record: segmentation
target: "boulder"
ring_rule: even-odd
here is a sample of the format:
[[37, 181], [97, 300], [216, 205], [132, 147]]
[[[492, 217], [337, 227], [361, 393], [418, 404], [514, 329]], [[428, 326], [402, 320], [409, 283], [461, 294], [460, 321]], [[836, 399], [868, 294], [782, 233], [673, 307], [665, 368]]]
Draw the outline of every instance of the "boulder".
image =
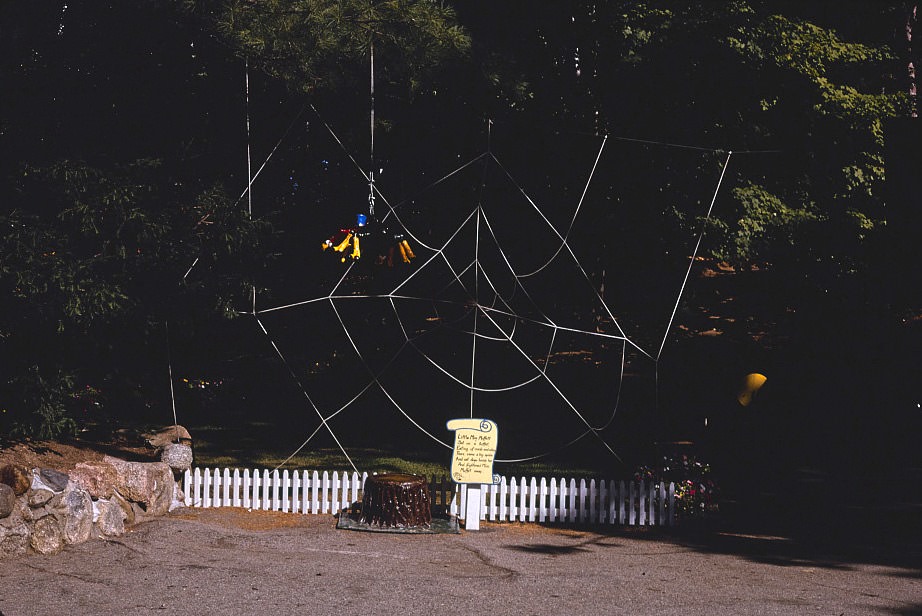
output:
[[84, 542], [90, 537], [93, 526], [93, 502], [88, 492], [82, 489], [76, 488], [64, 493], [64, 497], [61, 502], [60, 512], [63, 522], [63, 536], [66, 543], [71, 544]]
[[186, 498], [184, 493], [181, 488], [179, 483], [176, 483], [174, 488], [173, 499], [170, 506], [170, 512], [171, 512], [177, 509], [184, 508], [186, 505]]
[[28, 549], [30, 543], [31, 531], [30, 527], [24, 521], [20, 520], [13, 524], [0, 524], [0, 559], [7, 557], [25, 554]]
[[61, 525], [56, 517], [52, 515], [47, 515], [34, 522], [30, 542], [31, 548], [41, 554], [53, 554], [59, 552], [64, 546], [64, 539]]
[[51, 508], [60, 508], [65, 494], [64, 491], [60, 493], [55, 493], [46, 505], [46, 507]]
[[43, 515], [40, 511], [36, 512], [28, 506], [26, 498], [17, 498], [15, 505], [15, 510], [11, 517], [17, 517], [28, 523], [33, 521]]
[[70, 477], [74, 484], [85, 490], [94, 498], [108, 499], [112, 494], [118, 479], [118, 472], [111, 464], [100, 462], [82, 462], [76, 464], [74, 470], [70, 473]]
[[12, 488], [17, 496], [24, 494], [31, 487], [32, 481], [32, 473], [30, 469], [15, 464], [0, 465], [0, 483], [5, 484]]
[[169, 443], [163, 449], [161, 456], [161, 461], [169, 466], [175, 473], [183, 472], [191, 468], [193, 460], [193, 454], [191, 446], [183, 444]]
[[116, 492], [114, 492], [110, 501], [110, 502], [118, 505], [124, 513], [124, 522], [125, 526], [130, 526], [134, 524], [136, 520], [135, 512], [130, 503], [123, 498]]
[[100, 500], [95, 503], [99, 513], [95, 524], [100, 534], [105, 537], [112, 536], [119, 536], [125, 533], [125, 527], [124, 523], [126, 515], [119, 503], [105, 500]]
[[12, 488], [6, 484], [0, 483], [0, 519], [7, 518], [14, 510], [16, 503], [16, 496]]
[[109, 456], [105, 456], [103, 461], [115, 467], [117, 475], [115, 489], [125, 498], [142, 504], [147, 514], [152, 515], [163, 515], [167, 513], [172, 500], [174, 483], [172, 471], [167, 464], [160, 462], [130, 462]]
[[129, 502], [133, 513], [135, 522], [143, 521], [147, 518], [147, 514], [145, 510], [139, 504], [134, 502]]
[[177, 443], [191, 446], [192, 442], [191, 436], [187, 429], [183, 426], [174, 424], [152, 432], [143, 434], [143, 437], [148, 445], [156, 449], [160, 449], [171, 443]]
[[41, 469], [39, 472], [39, 477], [44, 484], [55, 493], [63, 492], [67, 487], [69, 479], [69, 476], [65, 473], [52, 469]]
[[53, 498], [54, 494], [52, 491], [42, 488], [34, 488], [29, 490], [27, 500], [29, 507], [34, 508], [43, 507]]

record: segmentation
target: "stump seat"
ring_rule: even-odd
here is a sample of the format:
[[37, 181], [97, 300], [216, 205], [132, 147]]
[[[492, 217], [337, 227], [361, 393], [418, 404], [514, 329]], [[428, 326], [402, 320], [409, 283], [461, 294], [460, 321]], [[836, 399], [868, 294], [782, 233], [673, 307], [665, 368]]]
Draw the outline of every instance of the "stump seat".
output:
[[409, 474], [388, 473], [369, 476], [364, 482], [361, 516], [362, 522], [378, 526], [403, 528], [416, 527], [428, 527], [431, 522], [431, 500], [428, 482], [425, 477]]

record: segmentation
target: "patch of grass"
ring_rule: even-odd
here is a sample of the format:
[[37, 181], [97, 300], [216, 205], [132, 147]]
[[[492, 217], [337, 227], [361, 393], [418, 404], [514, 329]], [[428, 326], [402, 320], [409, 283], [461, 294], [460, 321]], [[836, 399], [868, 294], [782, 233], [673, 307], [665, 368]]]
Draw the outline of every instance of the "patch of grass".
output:
[[619, 477], [611, 473], [607, 474], [587, 468], [565, 466], [552, 462], [536, 462], [508, 464], [497, 464], [494, 468], [494, 472], [508, 477], [525, 478], [535, 477], [558, 478], [583, 478], [610, 479]]
[[[330, 449], [303, 451], [287, 460], [289, 453], [265, 450], [213, 451], [205, 447], [201, 453], [197, 443], [195, 465], [200, 467], [219, 468], [257, 468], [318, 471], [353, 471], [352, 467], [339, 449]], [[419, 454], [387, 451], [378, 449], [356, 449], [347, 451], [359, 472], [378, 473], [409, 473], [431, 477], [449, 476], [450, 457], [446, 454], [442, 460], [435, 460]], [[506, 464], [497, 463], [493, 472], [510, 478], [533, 477], [617, 479], [621, 478], [612, 473], [607, 475], [588, 468], [575, 468], [571, 466], [562, 466], [553, 462], [532, 462], [528, 463]]]
[[[194, 440], [195, 467], [230, 468], [336, 471], [352, 471], [353, 467], [338, 448], [308, 446], [292, 456], [292, 451], [297, 446], [279, 440], [277, 431], [253, 423], [233, 428], [224, 428], [214, 425], [189, 426]], [[359, 472], [396, 472], [441, 477], [450, 475], [451, 451], [442, 448], [423, 451], [393, 447], [360, 448], [346, 447], [349, 456]], [[517, 479], [522, 477], [624, 479], [623, 471], [607, 456], [599, 459], [579, 455], [568, 458], [555, 457], [520, 463], [495, 463], [494, 473]]]
[[[354, 470], [340, 450], [317, 450], [301, 452], [286, 461], [288, 455], [277, 451], [253, 451], [239, 452], [236, 456], [233, 451], [211, 452], [209, 447], [200, 453], [197, 446], [195, 465], [200, 467], [259, 468], [296, 470], [343, 471]], [[448, 475], [449, 470], [446, 462], [422, 459], [415, 456], [402, 457], [394, 453], [369, 449], [349, 450], [350, 457], [360, 472], [378, 473], [391, 472], [409, 473], [430, 476]]]

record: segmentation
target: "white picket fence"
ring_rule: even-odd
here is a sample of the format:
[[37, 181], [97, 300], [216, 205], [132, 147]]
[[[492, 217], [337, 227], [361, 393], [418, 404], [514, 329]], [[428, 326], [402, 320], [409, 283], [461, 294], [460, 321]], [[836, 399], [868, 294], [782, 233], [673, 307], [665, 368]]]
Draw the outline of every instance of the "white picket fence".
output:
[[[675, 484], [575, 479], [513, 478], [500, 477], [500, 483], [482, 486], [480, 493], [480, 520], [500, 522], [511, 521], [547, 523], [672, 526], [675, 522]], [[185, 472], [183, 486], [187, 505], [194, 507], [235, 507], [307, 514], [334, 514], [360, 501], [366, 473], [252, 470], [196, 468]], [[431, 477], [430, 490], [433, 506], [449, 514], [463, 516], [466, 509], [467, 489], [444, 478]]]
[[[587, 480], [531, 478], [526, 482], [525, 478], [508, 480], [503, 476], [498, 484], [482, 486], [480, 512], [481, 520], [605, 525], [603, 524], [672, 526], [675, 522], [675, 486], [642, 481], [636, 482]], [[462, 492], [460, 511], [465, 511], [466, 493]]]

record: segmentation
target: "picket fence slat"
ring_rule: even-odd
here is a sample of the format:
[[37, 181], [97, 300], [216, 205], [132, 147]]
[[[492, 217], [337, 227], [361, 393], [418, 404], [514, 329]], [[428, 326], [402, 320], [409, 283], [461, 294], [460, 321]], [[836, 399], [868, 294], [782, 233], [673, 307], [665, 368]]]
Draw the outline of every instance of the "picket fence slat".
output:
[[607, 483], [603, 480], [598, 480], [595, 485], [596, 499], [593, 505], [593, 518], [591, 522], [596, 525], [600, 525], [605, 524], [607, 517]]
[[[633, 482], [587, 479], [502, 477], [498, 483], [482, 486], [480, 493], [480, 519], [500, 522], [525, 522], [606, 525], [648, 525], [673, 526], [676, 520], [676, 499], [674, 483], [647, 481]], [[361, 501], [362, 488], [369, 473], [348, 472], [241, 469], [195, 468], [183, 472], [183, 490], [187, 505], [193, 507], [238, 507], [306, 514], [337, 513]], [[449, 478], [432, 476], [430, 483], [430, 494], [434, 507], [455, 516], [466, 511], [467, 486], [454, 484]]]
[[639, 484], [639, 504], [638, 508], [639, 518], [638, 525], [642, 526], [646, 524], [646, 482], [642, 479]]
[[526, 486], [524, 476], [515, 481], [516, 485], [516, 500], [518, 521], [523, 522], [527, 521], [527, 511], [526, 490]]
[[558, 490], [556, 478], [550, 478], [549, 487], [548, 518], [548, 522], [552, 523], [557, 521], [558, 505], [557, 507]]

